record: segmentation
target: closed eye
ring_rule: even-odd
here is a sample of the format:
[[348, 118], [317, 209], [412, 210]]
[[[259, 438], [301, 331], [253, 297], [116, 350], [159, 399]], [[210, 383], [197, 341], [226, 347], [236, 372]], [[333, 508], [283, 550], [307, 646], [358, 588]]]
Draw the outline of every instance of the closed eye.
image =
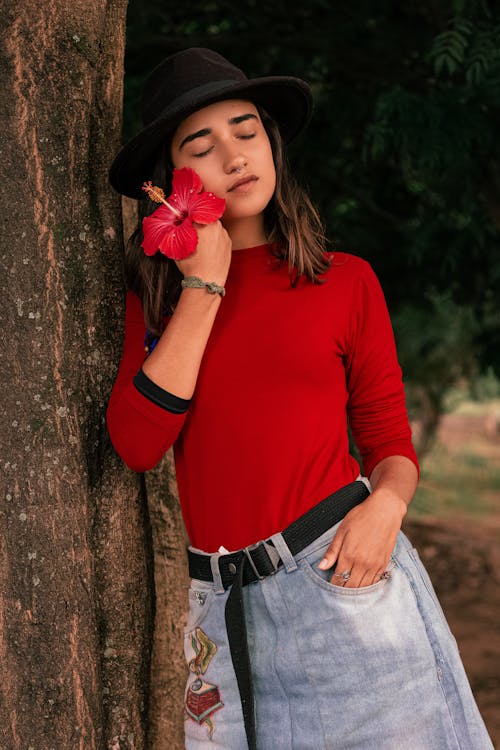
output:
[[206, 151], [194, 154], [192, 155], [197, 158], [203, 157], [210, 153], [212, 151], [213, 147], [213, 146], [206, 150]]
[[[193, 154], [194, 157], [199, 158], [203, 157], [207, 155], [212, 151], [214, 147], [212, 145], [210, 148], [204, 151], [199, 153]], [[251, 139], [255, 137], [256, 133], [251, 134], [240, 135], [236, 137], [244, 140], [248, 140]]]

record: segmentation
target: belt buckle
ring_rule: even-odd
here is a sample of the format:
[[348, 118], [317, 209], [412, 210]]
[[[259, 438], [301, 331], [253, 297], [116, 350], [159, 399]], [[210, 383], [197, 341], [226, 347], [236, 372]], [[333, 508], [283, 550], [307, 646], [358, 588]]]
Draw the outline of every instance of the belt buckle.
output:
[[[278, 569], [278, 563], [280, 559], [279, 553], [275, 548], [264, 541], [261, 541], [241, 549], [249, 562], [252, 569], [258, 580], [262, 580], [270, 575], [274, 575]], [[255, 564], [251, 554], [251, 550], [256, 549], [261, 546], [262, 544], [273, 566], [273, 571], [265, 575], [260, 574]]]

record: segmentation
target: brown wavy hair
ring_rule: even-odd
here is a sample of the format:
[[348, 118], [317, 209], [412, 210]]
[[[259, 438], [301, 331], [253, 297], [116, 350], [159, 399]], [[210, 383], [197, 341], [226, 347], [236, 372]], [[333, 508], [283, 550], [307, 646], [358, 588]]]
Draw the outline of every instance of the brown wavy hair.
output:
[[[276, 172], [276, 186], [274, 195], [264, 212], [264, 225], [267, 241], [272, 245], [271, 252], [281, 261], [287, 260], [292, 288], [297, 285], [299, 278], [303, 275], [313, 283], [324, 283], [325, 279], [317, 279], [331, 266], [331, 260], [325, 256], [327, 240], [324, 227], [317, 211], [306, 192], [297, 182], [291, 171], [278, 126], [266, 111], [256, 105], [270, 141]], [[173, 313], [182, 290], [181, 283], [183, 276], [174, 261], [159, 253], [150, 257], [146, 256], [141, 246], [143, 240], [142, 219], [157, 209], [157, 204], [146, 198], [139, 202], [137, 227], [128, 240], [125, 251], [125, 275], [128, 288], [138, 295], [142, 303], [146, 327], [153, 337], [160, 336], [164, 328], [163, 315]], [[152, 176], [153, 184], [163, 188], [166, 194], [170, 192], [173, 167], [170, 155], [170, 136], [160, 148]]]

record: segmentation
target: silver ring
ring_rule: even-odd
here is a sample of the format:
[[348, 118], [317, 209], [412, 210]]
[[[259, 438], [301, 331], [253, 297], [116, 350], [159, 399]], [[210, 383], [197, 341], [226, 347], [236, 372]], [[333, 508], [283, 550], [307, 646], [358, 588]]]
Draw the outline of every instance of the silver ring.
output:
[[346, 570], [341, 573], [334, 573], [333, 576], [336, 577], [340, 578], [346, 582], [348, 581], [351, 575], [351, 571], [350, 570]]
[[380, 574], [379, 575], [380, 580], [385, 579], [389, 579], [391, 578], [392, 570], [393, 570], [395, 566], [395, 561], [391, 560], [388, 565], [386, 569]]

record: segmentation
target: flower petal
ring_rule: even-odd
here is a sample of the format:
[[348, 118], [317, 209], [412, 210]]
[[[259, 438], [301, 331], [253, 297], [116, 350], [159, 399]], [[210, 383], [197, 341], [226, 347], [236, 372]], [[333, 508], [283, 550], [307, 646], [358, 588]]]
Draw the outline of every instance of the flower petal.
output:
[[189, 216], [194, 221], [203, 224], [211, 223], [217, 220], [223, 215], [226, 204], [225, 200], [216, 196], [212, 193], [203, 192], [192, 198], [189, 208]]
[[187, 166], [181, 169], [174, 169], [172, 183], [172, 192], [168, 200], [180, 211], [188, 213], [190, 202], [194, 197], [204, 189], [200, 178], [196, 172]]
[[144, 238], [141, 244], [147, 256], [152, 256], [157, 252], [165, 235], [171, 232], [175, 225], [176, 215], [166, 206], [163, 205], [158, 208], [149, 216], [144, 218], [142, 224]]
[[198, 236], [194, 228], [190, 219], [186, 218], [181, 224], [177, 225], [170, 231], [163, 236], [159, 249], [165, 255], [170, 258], [177, 260], [186, 258], [194, 252], [197, 246], [198, 240]]
[[195, 221], [201, 224], [212, 223], [221, 217], [225, 209], [225, 200], [217, 197], [212, 193], [203, 192], [203, 186], [200, 178], [195, 171], [188, 167], [173, 170], [172, 192], [165, 203], [158, 208], [149, 216], [144, 218], [142, 224], [144, 239], [141, 245], [148, 256], [153, 256], [158, 250], [171, 259], [183, 259], [195, 251], [198, 241], [198, 236], [192, 222]]

